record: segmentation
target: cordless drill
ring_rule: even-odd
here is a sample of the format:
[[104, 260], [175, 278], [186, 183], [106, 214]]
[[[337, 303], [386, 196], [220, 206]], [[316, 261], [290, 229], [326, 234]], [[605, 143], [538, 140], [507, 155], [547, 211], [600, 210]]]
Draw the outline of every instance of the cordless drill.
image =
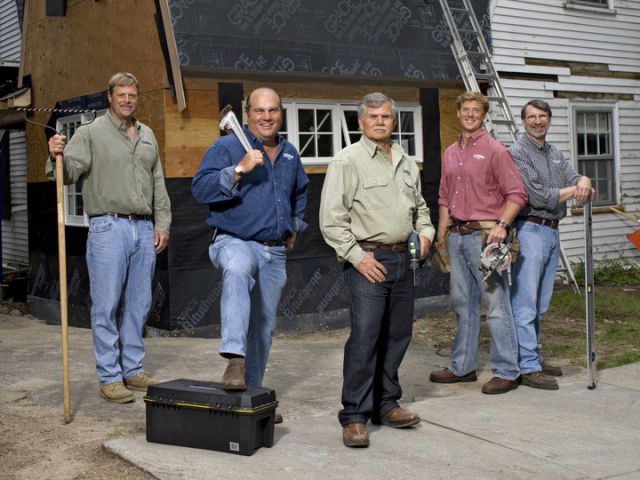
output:
[[410, 268], [413, 272], [414, 286], [416, 286], [416, 270], [418, 269], [420, 261], [419, 257], [420, 253], [420, 240], [416, 232], [412, 232], [408, 239], [408, 251], [410, 259], [409, 262]]

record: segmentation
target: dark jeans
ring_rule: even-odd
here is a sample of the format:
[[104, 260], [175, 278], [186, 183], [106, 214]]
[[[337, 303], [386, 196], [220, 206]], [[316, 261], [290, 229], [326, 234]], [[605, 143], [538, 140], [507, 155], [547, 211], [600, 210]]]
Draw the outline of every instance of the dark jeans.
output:
[[351, 264], [346, 267], [346, 278], [351, 292], [351, 333], [345, 346], [343, 374], [344, 378], [342, 397], [343, 410], [338, 414], [341, 425], [352, 423], [365, 423], [371, 418], [375, 421], [397, 405], [402, 393], [398, 377], [398, 370], [411, 339], [414, 304], [414, 294], [413, 277], [409, 269], [408, 254], [375, 249], [374, 256], [387, 270], [386, 279], [381, 283], [370, 283]]

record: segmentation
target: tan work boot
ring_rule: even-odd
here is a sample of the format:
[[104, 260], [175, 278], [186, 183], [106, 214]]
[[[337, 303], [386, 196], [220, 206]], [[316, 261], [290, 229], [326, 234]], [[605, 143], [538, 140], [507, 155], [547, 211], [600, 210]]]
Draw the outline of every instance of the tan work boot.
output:
[[345, 446], [353, 448], [365, 448], [369, 446], [369, 436], [365, 423], [352, 423], [343, 426], [343, 442]]
[[116, 381], [116, 382], [100, 385], [100, 393], [101, 397], [109, 401], [120, 404], [125, 403], [134, 402], [135, 398], [132, 392], [127, 389], [122, 381]]
[[160, 383], [152, 377], [146, 372], [143, 371], [142, 373], [125, 378], [124, 382], [127, 388], [133, 390], [146, 392], [149, 385]]
[[228, 391], [245, 391], [247, 388], [245, 382], [245, 360], [242, 356], [237, 358], [231, 358], [222, 377], [223, 388]]

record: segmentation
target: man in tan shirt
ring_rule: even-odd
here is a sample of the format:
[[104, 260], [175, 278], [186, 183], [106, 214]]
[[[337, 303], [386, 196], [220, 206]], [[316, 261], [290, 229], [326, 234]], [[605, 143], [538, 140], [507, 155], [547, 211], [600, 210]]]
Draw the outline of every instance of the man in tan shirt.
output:
[[336, 251], [339, 261], [345, 262], [346, 278], [351, 293], [351, 334], [345, 346], [342, 399], [343, 407], [338, 416], [343, 428], [343, 443], [350, 447], [368, 447], [369, 440], [366, 424], [369, 419], [374, 423], [400, 428], [419, 424], [419, 417], [397, 405], [402, 393], [398, 377], [398, 370], [411, 339], [414, 297], [413, 277], [410, 272], [407, 239], [414, 230], [420, 237], [420, 257], [425, 259], [435, 233], [421, 189], [419, 168], [391, 138], [397, 122], [398, 112], [394, 101], [381, 93], [373, 93], [364, 97], [358, 108], [358, 121], [363, 134], [360, 141], [340, 151], [328, 168], [323, 188], [320, 209], [320, 227], [325, 240]]

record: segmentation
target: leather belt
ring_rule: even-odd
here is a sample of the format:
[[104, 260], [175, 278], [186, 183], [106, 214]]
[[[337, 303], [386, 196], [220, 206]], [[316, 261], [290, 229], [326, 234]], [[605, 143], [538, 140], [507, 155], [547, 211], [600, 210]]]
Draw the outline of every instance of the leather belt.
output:
[[94, 215], [89, 217], [92, 218], [103, 216], [108, 216], [116, 218], [121, 218], [131, 220], [139, 220], [152, 221], [152, 216], [148, 215], [132, 214], [114, 213], [108, 212], [110, 213], [106, 213], [99, 215]]
[[547, 226], [553, 229], [557, 229], [559, 224], [559, 220], [555, 219], [548, 219], [536, 216], [519, 216], [517, 219], [527, 221], [538, 224], [543, 226]]
[[455, 220], [449, 227], [449, 231], [453, 233], [458, 233], [461, 235], [467, 235], [482, 229], [482, 227], [478, 221], [459, 221]]
[[[281, 240], [249, 240], [254, 241], [268, 247], [284, 246], [285, 242]], [[211, 230], [213, 230], [213, 234], [212, 243], [218, 235], [223, 234], [231, 236], [236, 238], [240, 238], [238, 236], [230, 232], [224, 230], [220, 228], [215, 227]]]
[[395, 252], [406, 252], [408, 249], [407, 242], [402, 243], [392, 244], [385, 244], [377, 242], [370, 242], [362, 241], [357, 243], [362, 249], [366, 251], [376, 250], [377, 249], [390, 251]]

